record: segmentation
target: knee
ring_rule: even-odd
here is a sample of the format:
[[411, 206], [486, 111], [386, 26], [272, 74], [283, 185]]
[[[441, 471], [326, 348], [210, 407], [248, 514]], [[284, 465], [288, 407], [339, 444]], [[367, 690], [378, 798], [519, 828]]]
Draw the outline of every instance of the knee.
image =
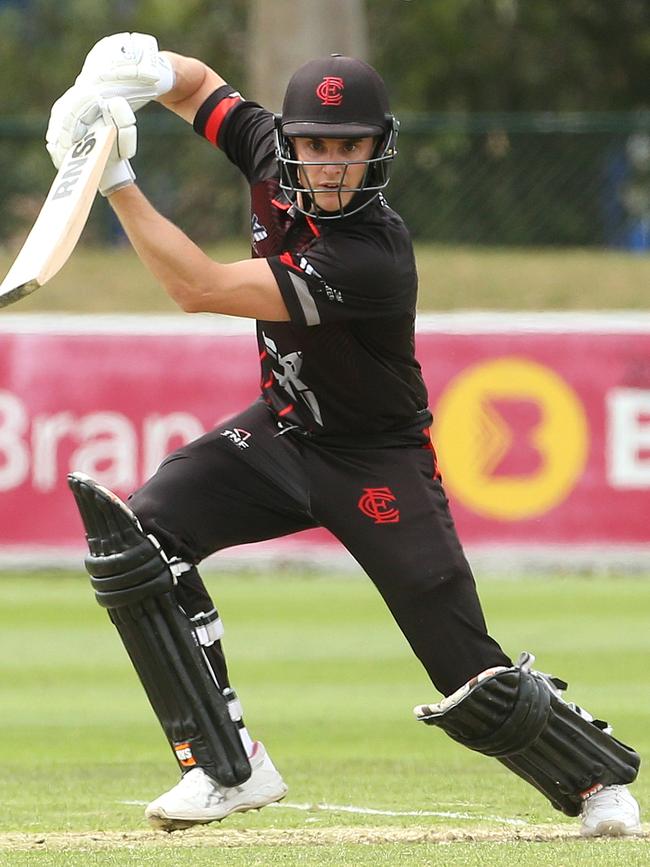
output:
[[130, 509], [131, 509], [145, 529], [150, 522], [155, 522], [157, 518], [162, 512], [163, 502], [162, 498], [158, 496], [145, 485], [141, 488], [130, 495], [127, 501]]
[[169, 496], [150, 484], [146, 484], [129, 497], [128, 504], [140, 523], [145, 533], [153, 535], [160, 545], [168, 558], [178, 558], [190, 564], [198, 563], [200, 559], [186, 537], [187, 535], [178, 524], [178, 517], [174, 512], [172, 505], [174, 498]]
[[451, 557], [443, 561], [437, 561], [426, 564], [419, 563], [419, 568], [410, 570], [404, 574], [400, 583], [400, 592], [409, 596], [414, 599], [439, 599], [449, 595], [453, 596], [475, 590], [474, 576], [469, 565], [464, 557]]

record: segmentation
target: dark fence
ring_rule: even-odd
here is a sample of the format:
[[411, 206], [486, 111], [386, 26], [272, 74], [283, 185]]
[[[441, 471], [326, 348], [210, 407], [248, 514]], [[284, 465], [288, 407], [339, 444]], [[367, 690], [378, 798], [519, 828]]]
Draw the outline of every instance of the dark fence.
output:
[[[539, 114], [431, 115], [402, 117], [399, 151], [388, 198], [404, 217], [416, 239], [453, 244], [609, 247], [650, 251], [650, 113], [604, 114]], [[246, 230], [244, 187], [238, 173], [206, 143], [192, 140], [192, 133], [183, 122], [155, 108], [140, 117], [140, 146], [134, 165], [142, 186], [159, 208], [200, 242], [230, 238]], [[43, 120], [0, 119], [0, 238], [5, 244], [25, 232], [35, 217], [54, 173], [42, 144]], [[96, 203], [85, 238], [95, 242], [117, 240], [120, 232], [105, 202]]]

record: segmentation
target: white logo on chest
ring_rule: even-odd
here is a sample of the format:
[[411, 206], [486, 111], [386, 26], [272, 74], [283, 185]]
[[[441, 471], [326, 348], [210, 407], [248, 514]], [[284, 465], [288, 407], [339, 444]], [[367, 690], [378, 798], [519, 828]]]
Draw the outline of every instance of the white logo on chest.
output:
[[307, 405], [318, 424], [322, 426], [322, 419], [319, 404], [313, 392], [299, 377], [303, 362], [302, 351], [291, 352], [281, 356], [274, 341], [263, 333], [264, 344], [268, 353], [281, 367], [281, 373], [273, 367], [273, 374], [279, 386], [283, 388], [294, 400], [300, 399]]

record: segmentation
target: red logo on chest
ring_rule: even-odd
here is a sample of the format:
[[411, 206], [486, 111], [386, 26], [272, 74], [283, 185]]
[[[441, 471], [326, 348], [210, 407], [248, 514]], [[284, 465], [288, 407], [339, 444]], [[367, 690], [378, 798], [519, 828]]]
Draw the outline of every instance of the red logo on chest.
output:
[[316, 95], [321, 101], [321, 105], [340, 105], [343, 99], [344, 82], [342, 78], [331, 76], [325, 76], [316, 89]]
[[397, 523], [400, 519], [400, 511], [392, 504], [396, 501], [396, 497], [388, 487], [380, 488], [366, 488], [358, 503], [358, 507], [363, 514], [373, 519], [376, 524], [391, 523]]

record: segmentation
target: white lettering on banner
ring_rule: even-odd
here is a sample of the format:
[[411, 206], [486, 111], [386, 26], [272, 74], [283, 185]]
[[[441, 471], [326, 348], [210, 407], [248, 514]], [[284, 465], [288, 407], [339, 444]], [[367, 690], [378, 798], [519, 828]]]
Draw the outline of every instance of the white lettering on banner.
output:
[[[38, 493], [51, 492], [61, 484], [61, 479], [68, 471], [79, 470], [88, 474], [107, 487], [131, 491], [154, 472], [166, 454], [205, 433], [205, 428], [195, 416], [184, 412], [174, 412], [167, 415], [154, 414], [143, 419], [141, 444], [136, 426], [125, 414], [105, 410], [77, 417], [70, 411], [36, 415], [30, 429], [28, 412], [23, 402], [11, 392], [0, 390], [0, 491], [10, 491], [29, 481]], [[138, 462], [141, 455], [142, 473], [138, 474]], [[66, 461], [61, 455], [73, 448]]]
[[87, 440], [72, 455], [70, 461], [72, 467], [89, 475], [101, 484], [111, 489], [133, 488], [137, 477], [137, 437], [133, 424], [123, 415], [113, 412], [100, 412], [86, 416], [79, 420], [79, 433], [82, 440]]
[[143, 434], [144, 444], [144, 459], [143, 474], [145, 478], [149, 478], [154, 473], [165, 456], [174, 448], [191, 441], [205, 434], [205, 429], [195, 416], [182, 412], [176, 412], [165, 416], [153, 415], [146, 418], [144, 422]]
[[32, 484], [35, 489], [42, 492], [50, 491], [55, 488], [58, 480], [57, 456], [60, 441], [66, 437], [75, 434], [75, 419], [71, 412], [63, 412], [48, 416], [37, 416], [34, 421], [32, 429]]
[[112, 412], [100, 412], [77, 418], [69, 411], [47, 416], [36, 416], [32, 429], [32, 484], [37, 491], [46, 492], [53, 490], [59, 483], [58, 458], [59, 447], [64, 439], [69, 438], [82, 444], [70, 457], [70, 467], [86, 473], [108, 487], [133, 487], [136, 479], [137, 438], [132, 424], [125, 416]]
[[607, 396], [608, 419], [607, 442], [607, 468], [608, 482], [612, 487], [620, 489], [637, 489], [650, 488], [650, 391], [641, 389], [617, 388], [610, 391]]
[[27, 428], [28, 422], [27, 413], [22, 404], [14, 395], [5, 391], [0, 391], [0, 491], [5, 491], [19, 486], [27, 479], [29, 472], [29, 453], [23, 438]]

